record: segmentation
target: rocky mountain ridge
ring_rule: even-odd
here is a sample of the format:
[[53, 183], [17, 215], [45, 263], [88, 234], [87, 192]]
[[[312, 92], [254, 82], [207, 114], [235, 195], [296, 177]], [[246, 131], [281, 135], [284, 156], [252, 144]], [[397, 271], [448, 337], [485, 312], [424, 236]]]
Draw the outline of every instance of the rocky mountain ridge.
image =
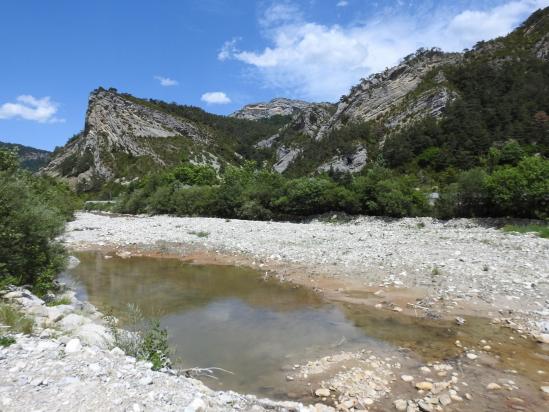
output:
[[306, 102], [301, 100], [297, 100], [285, 98], [275, 98], [270, 101], [250, 104], [246, 105], [237, 111], [231, 114], [230, 116], [242, 119], [255, 120], [270, 118], [274, 116], [291, 116], [310, 107], [313, 103]]
[[[477, 44], [472, 50], [461, 53], [445, 53], [438, 49], [423, 49], [403, 58], [398, 65], [363, 79], [336, 103], [310, 103], [298, 100], [279, 98], [263, 103], [250, 104], [228, 116], [217, 116], [192, 107], [141, 99], [109, 89], [99, 89], [91, 93], [84, 131], [71, 139], [65, 147], [55, 152], [44, 173], [65, 178], [85, 190], [91, 190], [106, 181], [126, 182], [162, 167], [178, 164], [182, 161], [211, 165], [218, 170], [228, 164], [238, 165], [249, 159], [257, 160], [279, 172], [297, 176], [329, 171], [359, 173], [368, 163], [377, 160], [394, 137], [427, 119], [442, 121], [453, 103], [464, 100], [465, 83], [457, 74], [475, 70], [475, 76], [482, 77], [482, 72], [475, 65], [481, 64], [489, 71], [515, 64], [515, 71], [545, 63], [549, 60], [549, 7], [536, 13], [509, 35]], [[536, 103], [538, 112], [546, 112], [544, 104]]]
[[16, 150], [22, 167], [33, 172], [38, 171], [42, 167], [46, 165], [49, 161], [52, 153], [46, 150], [38, 149], [36, 148], [18, 144], [6, 143], [0, 141], [0, 149]]

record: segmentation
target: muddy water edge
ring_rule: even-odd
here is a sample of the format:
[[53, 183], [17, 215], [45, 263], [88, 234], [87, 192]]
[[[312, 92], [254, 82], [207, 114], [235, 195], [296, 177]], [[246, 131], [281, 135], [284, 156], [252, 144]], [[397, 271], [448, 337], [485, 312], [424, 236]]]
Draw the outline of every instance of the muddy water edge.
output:
[[[82, 264], [65, 277], [73, 281], [80, 295], [103, 310], [111, 310], [122, 316], [126, 303], [136, 303], [145, 310], [147, 315], [158, 316], [170, 333], [174, 359], [177, 367], [218, 366], [235, 372], [204, 381], [214, 389], [228, 389], [281, 399], [299, 400], [308, 403], [322, 401], [328, 404], [373, 410], [392, 410], [395, 400], [433, 400], [433, 404], [438, 395], [455, 394], [443, 410], [546, 410], [548, 403], [540, 388], [547, 385], [549, 369], [549, 348], [485, 318], [479, 317], [464, 317], [465, 322], [460, 326], [452, 319], [433, 319], [401, 313], [393, 306], [374, 307], [355, 302], [368, 299], [371, 292], [351, 289], [344, 292], [350, 299], [333, 300], [301, 285], [266, 279], [263, 271], [221, 265], [184, 263], [176, 259], [157, 259], [119, 253], [123, 258], [110, 251], [102, 250], [77, 254]], [[420, 382], [437, 383], [455, 381], [438, 394], [415, 388]], [[327, 388], [331, 395], [318, 397], [315, 393], [320, 388]]]

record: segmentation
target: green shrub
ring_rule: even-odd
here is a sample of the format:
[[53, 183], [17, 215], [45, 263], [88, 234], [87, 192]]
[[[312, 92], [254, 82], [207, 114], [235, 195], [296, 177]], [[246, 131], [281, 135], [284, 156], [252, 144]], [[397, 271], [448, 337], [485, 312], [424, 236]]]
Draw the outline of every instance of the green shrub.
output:
[[16, 343], [16, 341], [14, 337], [10, 336], [0, 336], [0, 347], [6, 347]]
[[487, 188], [494, 208], [494, 212], [503, 216], [509, 216], [544, 219], [549, 217], [549, 160], [536, 156], [523, 158], [516, 166], [506, 166], [495, 170], [487, 180]]
[[63, 232], [65, 220], [71, 218], [76, 207], [80, 205], [79, 201], [66, 185], [47, 177], [37, 177], [18, 169], [12, 153], [0, 150], [0, 285], [13, 284], [31, 284], [36, 294], [43, 294], [50, 288], [55, 277], [64, 267], [66, 259], [64, 248], [54, 239]]
[[128, 304], [126, 312], [123, 315], [125, 321], [123, 329], [119, 328], [116, 319], [111, 315], [107, 316], [106, 319], [114, 339], [114, 346], [118, 347], [124, 351], [127, 355], [132, 356], [140, 360], [151, 361], [153, 370], [157, 370], [170, 367], [169, 351], [167, 330], [162, 328], [158, 320], [146, 319], [137, 305]]

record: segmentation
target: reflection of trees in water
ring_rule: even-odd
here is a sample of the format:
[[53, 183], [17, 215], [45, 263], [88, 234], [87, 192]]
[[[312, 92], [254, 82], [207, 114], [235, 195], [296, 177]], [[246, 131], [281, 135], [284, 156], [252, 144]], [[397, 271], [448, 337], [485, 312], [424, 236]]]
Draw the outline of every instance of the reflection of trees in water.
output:
[[270, 309], [276, 311], [289, 311], [322, 304], [320, 298], [310, 291], [281, 284], [275, 280], [263, 281], [258, 272], [251, 269], [229, 266], [210, 265], [206, 266], [186, 264], [175, 259], [165, 259], [138, 257], [123, 259], [116, 257], [105, 260], [101, 253], [84, 253], [77, 255], [82, 263], [69, 273], [85, 287], [90, 300], [103, 309], [112, 308], [115, 314], [125, 311], [127, 303], [136, 303], [147, 316], [165, 315], [206, 305], [214, 301], [232, 298], [240, 299], [252, 306]]

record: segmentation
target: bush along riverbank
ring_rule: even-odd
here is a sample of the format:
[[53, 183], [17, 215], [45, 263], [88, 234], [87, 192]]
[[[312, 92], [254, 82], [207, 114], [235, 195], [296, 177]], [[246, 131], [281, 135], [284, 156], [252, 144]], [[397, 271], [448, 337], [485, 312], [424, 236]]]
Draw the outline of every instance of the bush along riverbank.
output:
[[218, 176], [212, 167], [186, 164], [164, 171], [151, 174], [124, 187], [108, 191], [110, 195], [118, 193], [116, 204], [89, 204], [89, 208], [135, 214], [142, 213], [235, 218], [254, 220], [296, 220], [329, 212], [342, 212], [353, 215], [368, 215], [394, 217], [432, 216], [445, 219], [460, 217], [507, 217], [545, 219], [549, 217], [549, 160], [539, 156], [524, 156], [520, 153], [509, 162], [500, 158], [485, 161], [491, 165], [467, 170], [450, 169], [444, 172], [408, 170], [404, 172], [375, 165], [357, 175], [334, 173], [326, 173], [315, 176], [289, 178], [249, 162], [241, 168], [229, 166]]
[[[58, 295], [48, 295], [41, 299], [25, 288], [12, 287], [1, 292], [0, 326], [5, 332], [0, 344], [0, 410], [5, 411], [38, 410], [85, 411], [113, 410], [144, 411], [230, 411], [235, 410], [316, 411], [315, 407], [305, 407], [298, 403], [263, 400], [230, 392], [215, 392], [196, 380], [182, 376], [168, 367], [167, 360], [163, 355], [165, 341], [163, 333], [155, 324], [145, 335], [136, 335], [136, 330], [130, 331], [112, 327], [117, 320], [110, 316], [106, 317], [91, 304], [79, 301], [71, 290]], [[126, 353], [120, 348], [125, 343]]]

